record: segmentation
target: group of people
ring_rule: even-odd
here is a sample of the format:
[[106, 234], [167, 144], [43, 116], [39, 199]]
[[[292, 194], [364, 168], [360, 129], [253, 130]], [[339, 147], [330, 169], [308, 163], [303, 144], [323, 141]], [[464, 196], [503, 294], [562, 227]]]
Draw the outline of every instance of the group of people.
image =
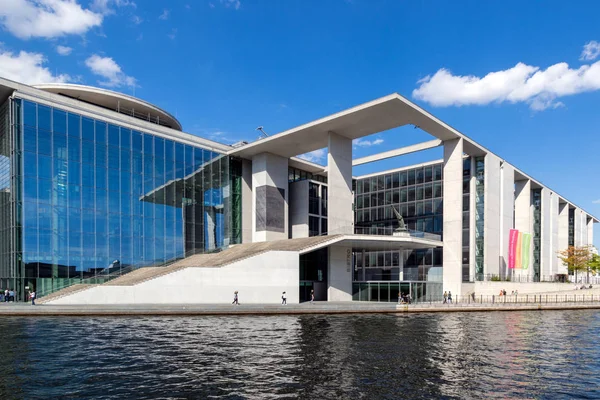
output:
[[3, 292], [0, 292], [0, 301], [5, 302], [14, 302], [15, 300], [15, 293], [14, 289], [7, 289]]
[[443, 295], [443, 304], [449, 303], [451, 304], [453, 300], [452, 299], [452, 295], [450, 291], [446, 292], [446, 290]]
[[[507, 291], [503, 289], [501, 290], [500, 291], [499, 296], [507, 296]], [[518, 295], [518, 290], [513, 290], [515, 291], [511, 291], [511, 295]]]
[[410, 294], [400, 293], [399, 291], [398, 295], [399, 303], [404, 304], [411, 304], [412, 302], [412, 296], [411, 298]]
[[[237, 305], [239, 305], [239, 302], [238, 291], [234, 291], [234, 296], [232, 304]], [[281, 304], [283, 305], [287, 305], [287, 295], [285, 291], [283, 291], [282, 294], [281, 298], [282, 302]], [[314, 294], [314, 290], [311, 290], [310, 297], [310, 302], [313, 303], [315, 298]]]

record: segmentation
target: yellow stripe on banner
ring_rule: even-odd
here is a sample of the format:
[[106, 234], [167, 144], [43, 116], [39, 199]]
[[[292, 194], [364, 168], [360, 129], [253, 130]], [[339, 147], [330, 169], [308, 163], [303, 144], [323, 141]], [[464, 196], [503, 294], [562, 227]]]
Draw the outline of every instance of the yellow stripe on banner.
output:
[[515, 268], [520, 269], [522, 268], [522, 244], [523, 234], [522, 232], [518, 232], [518, 233], [515, 258]]

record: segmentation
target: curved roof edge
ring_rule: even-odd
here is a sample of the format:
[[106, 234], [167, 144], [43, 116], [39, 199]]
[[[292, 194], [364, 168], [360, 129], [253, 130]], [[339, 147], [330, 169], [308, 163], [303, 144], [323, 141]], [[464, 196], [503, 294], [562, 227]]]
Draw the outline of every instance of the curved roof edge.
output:
[[157, 106], [141, 99], [125, 94], [110, 90], [86, 85], [59, 83], [51, 83], [49, 84], [43, 84], [31, 85], [35, 88], [52, 93], [61, 95], [85, 102], [117, 112], [151, 122], [177, 130], [182, 131], [182, 125], [172, 114]]

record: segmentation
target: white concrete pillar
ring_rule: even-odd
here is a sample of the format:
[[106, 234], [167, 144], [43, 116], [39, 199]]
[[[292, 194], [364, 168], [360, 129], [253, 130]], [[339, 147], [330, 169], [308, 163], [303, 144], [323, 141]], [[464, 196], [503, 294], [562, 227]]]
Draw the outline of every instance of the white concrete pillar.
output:
[[505, 276], [509, 275], [511, 271], [508, 270], [508, 247], [510, 230], [513, 228], [515, 200], [514, 169], [512, 166], [503, 162], [500, 171], [501, 184], [500, 207], [501, 211], [499, 232], [500, 240], [499, 248], [500, 248], [500, 262], [499, 267], [500, 271], [500, 275]]
[[[568, 249], [569, 244], [568, 240], [569, 238], [569, 207], [568, 203], [559, 203], [558, 208], [558, 230], [557, 247], [556, 245], [557, 252]], [[562, 261], [558, 257], [558, 252], [555, 256], [557, 261], [557, 274], [567, 274], [568, 270], [567, 266], [563, 265]]]
[[594, 219], [592, 218], [588, 218], [588, 243], [589, 245], [593, 245], [594, 243]]
[[462, 205], [463, 195], [462, 191], [463, 171], [463, 138], [444, 141], [443, 187], [443, 213], [444, 217], [443, 222], [443, 290], [449, 290], [457, 295], [461, 295], [462, 283]]
[[474, 157], [471, 157], [471, 176], [470, 180], [469, 211], [470, 222], [469, 225], [469, 274], [470, 280], [475, 280], [476, 270], [476, 221], [477, 223], [476, 212], [477, 196], [476, 192], [477, 188], [476, 165]]
[[584, 214], [580, 208], [575, 208], [574, 233], [574, 243], [576, 247], [582, 246], [586, 244], [584, 240], [583, 234], [584, 228], [587, 234], [587, 226], [583, 220]]
[[309, 180], [303, 180], [289, 184], [289, 205], [289, 213], [291, 238], [300, 238], [309, 237]]
[[354, 219], [352, 185], [352, 140], [337, 134], [333, 132], [329, 132], [328, 153], [328, 230], [329, 234], [354, 234]]
[[268, 153], [261, 153], [253, 157], [252, 162], [252, 241], [256, 242], [288, 239], [288, 158], [286, 158]]
[[540, 249], [540, 278], [543, 279], [549, 279], [547, 277], [552, 274], [553, 257], [552, 252], [552, 198], [553, 194], [548, 188], [542, 188], [541, 193], [541, 226]]
[[499, 267], [500, 257], [500, 222], [501, 210], [500, 205], [501, 201], [500, 168], [500, 159], [496, 156], [488, 153], [485, 158], [484, 193], [484, 274], [488, 274], [499, 275], [500, 271]]
[[252, 188], [252, 161], [243, 159], [242, 162], [242, 232], [242, 243], [251, 243], [253, 239], [253, 231], [252, 226], [253, 214], [252, 207], [253, 203]]
[[332, 246], [329, 248], [328, 285], [328, 301], [352, 301], [352, 246]]
[[551, 267], [550, 274], [553, 275], [558, 274], [560, 263], [556, 255], [559, 250], [559, 206], [559, 197], [555, 193], [551, 193], [550, 205], [551, 225], [550, 232], [551, 230], [551, 245], [550, 252], [549, 256], [551, 261]]

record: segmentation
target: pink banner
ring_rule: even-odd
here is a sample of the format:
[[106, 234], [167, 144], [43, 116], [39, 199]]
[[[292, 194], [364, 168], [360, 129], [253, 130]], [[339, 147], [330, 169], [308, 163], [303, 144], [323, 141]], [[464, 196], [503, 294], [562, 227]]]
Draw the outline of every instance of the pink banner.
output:
[[514, 229], [511, 229], [509, 235], [508, 261], [508, 268], [510, 269], [514, 269], [515, 267], [517, 247], [518, 238], [519, 234], [518, 230]]

